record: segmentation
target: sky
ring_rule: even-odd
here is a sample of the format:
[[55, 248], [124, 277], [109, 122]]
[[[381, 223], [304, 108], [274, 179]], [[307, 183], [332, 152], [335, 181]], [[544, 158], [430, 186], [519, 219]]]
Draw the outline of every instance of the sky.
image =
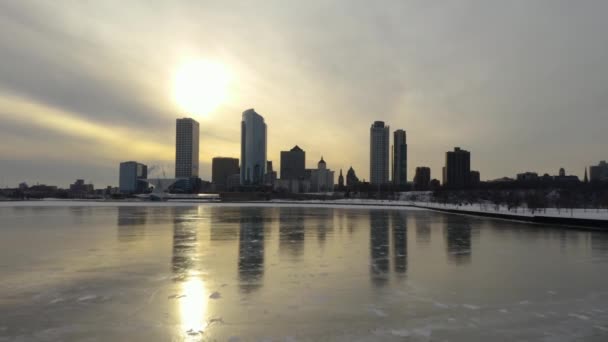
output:
[[[262, 1], [86, 1], [6, 0], [0, 2], [0, 187], [13, 186], [22, 181], [66, 186], [80, 177], [100, 187], [118, 184], [118, 163], [129, 159], [158, 166], [154, 172], [173, 176], [176, 117], [195, 117], [200, 123], [201, 178], [210, 180], [212, 156], [240, 157], [240, 114], [251, 107], [263, 116], [268, 126], [268, 157], [278, 169], [280, 152], [298, 145], [306, 151], [307, 167], [313, 168], [322, 155], [332, 170], [354, 168], [360, 178], [369, 179], [369, 129], [374, 120], [384, 120], [392, 130], [406, 129], [408, 144], [408, 179], [412, 180], [416, 166], [431, 166], [432, 177], [440, 179], [446, 151], [458, 146], [471, 151], [472, 169], [480, 171], [482, 179], [493, 179], [526, 171], [557, 174], [559, 167], [582, 178], [584, 168], [608, 157], [608, 20], [608, 2], [600, 0], [426, 1], [366, 1], [362, 0]], [[176, 75], [183, 66], [201, 60], [219, 66], [230, 77], [217, 79], [221, 87], [210, 87], [207, 77], [200, 88], [201, 100], [219, 102], [206, 113], [194, 113], [176, 99]]]

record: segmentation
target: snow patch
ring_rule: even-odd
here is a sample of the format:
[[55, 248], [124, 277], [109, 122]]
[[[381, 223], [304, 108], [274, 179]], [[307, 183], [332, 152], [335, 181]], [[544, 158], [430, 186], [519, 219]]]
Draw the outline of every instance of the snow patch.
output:
[[85, 295], [87, 296], [83, 296], [77, 299], [81, 302], [93, 300], [97, 298], [97, 296], [95, 295]]
[[383, 311], [383, 310], [375, 308], [373, 308], [369, 310], [374, 313], [376, 316], [381, 317], [388, 317], [388, 314]]
[[406, 337], [410, 336], [410, 334], [408, 330], [406, 329], [392, 329], [390, 332], [392, 335], [400, 337]]
[[590, 317], [583, 315], [571, 313], [569, 314], [568, 315], [568, 316], [580, 319], [581, 320], [589, 320], [590, 318]]
[[480, 308], [479, 306], [468, 304], [463, 304], [462, 306], [465, 308], [472, 310], [479, 310]]

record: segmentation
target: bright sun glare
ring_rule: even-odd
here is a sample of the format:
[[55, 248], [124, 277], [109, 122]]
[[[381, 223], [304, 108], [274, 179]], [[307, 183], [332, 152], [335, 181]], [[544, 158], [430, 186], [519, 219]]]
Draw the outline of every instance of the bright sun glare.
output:
[[231, 77], [229, 70], [223, 64], [207, 60], [195, 60], [183, 64], [178, 68], [174, 75], [173, 84], [173, 97], [179, 107], [191, 115], [202, 116], [206, 116], [218, 107], [226, 99], [228, 92], [228, 87]]

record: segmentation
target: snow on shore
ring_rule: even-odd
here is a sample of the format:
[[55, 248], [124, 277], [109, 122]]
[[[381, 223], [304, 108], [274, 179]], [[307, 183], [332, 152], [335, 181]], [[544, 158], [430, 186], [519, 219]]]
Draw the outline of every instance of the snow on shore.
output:
[[444, 205], [444, 204], [429, 202], [405, 202], [413, 205], [431, 208], [456, 210], [473, 213], [485, 213], [500, 214], [527, 217], [541, 216], [550, 217], [576, 218], [585, 219], [608, 220], [608, 210], [604, 209], [565, 209], [549, 208], [536, 210], [533, 212], [525, 208], [514, 208], [509, 211], [506, 206], [499, 206], [497, 209], [494, 205], [488, 204], [465, 204], [461, 205], [449, 204]]

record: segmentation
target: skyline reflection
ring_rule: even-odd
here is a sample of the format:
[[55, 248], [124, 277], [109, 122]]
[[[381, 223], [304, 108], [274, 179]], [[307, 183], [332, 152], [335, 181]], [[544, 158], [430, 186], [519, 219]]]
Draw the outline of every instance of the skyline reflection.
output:
[[370, 274], [373, 284], [377, 286], [382, 286], [386, 284], [388, 280], [389, 264], [389, 215], [387, 211], [371, 210], [370, 215]]
[[408, 252], [407, 221], [403, 213], [395, 211], [392, 214], [393, 245], [393, 254], [394, 264], [393, 266], [394, 270], [397, 274], [404, 275], [407, 273], [408, 263]]
[[298, 257], [302, 255], [304, 251], [305, 233], [306, 221], [305, 217], [306, 211], [302, 208], [287, 208], [283, 207], [279, 209], [279, 249], [281, 253], [285, 253], [293, 257]]
[[444, 229], [446, 242], [446, 251], [448, 260], [456, 264], [466, 264], [471, 262], [472, 249], [471, 236], [471, 226], [468, 218], [452, 215], [447, 215], [445, 218], [445, 225]]
[[177, 300], [182, 332], [187, 337], [186, 340], [198, 340], [199, 335], [202, 334], [207, 326], [206, 317], [207, 312], [208, 296], [204, 283], [200, 276], [199, 266], [196, 262], [198, 258], [198, 241], [197, 234], [199, 227], [200, 221], [191, 217], [197, 212], [197, 208], [183, 208], [175, 207], [171, 212], [173, 223], [173, 228], [172, 269], [174, 276], [172, 280], [179, 283], [181, 292], [175, 299]]
[[263, 216], [265, 212], [262, 208], [244, 208], [241, 213], [240, 221], [239, 242], [238, 265], [239, 281], [241, 290], [245, 292], [250, 292], [255, 290], [263, 285], [265, 247], [265, 221]]

